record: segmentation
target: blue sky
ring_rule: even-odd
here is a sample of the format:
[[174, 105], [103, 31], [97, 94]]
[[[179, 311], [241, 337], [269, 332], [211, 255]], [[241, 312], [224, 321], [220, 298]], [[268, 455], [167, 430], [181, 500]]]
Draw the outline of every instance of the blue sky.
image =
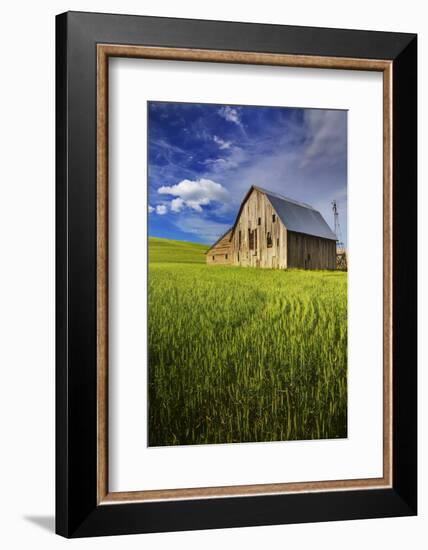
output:
[[256, 185], [309, 204], [321, 212], [328, 224], [333, 228], [332, 200], [337, 199], [343, 240], [346, 244], [347, 227], [347, 112], [334, 110], [182, 103], [148, 102], [148, 171], [149, 235], [173, 239], [205, 243], [212, 243], [233, 224], [240, 204], [250, 186]]

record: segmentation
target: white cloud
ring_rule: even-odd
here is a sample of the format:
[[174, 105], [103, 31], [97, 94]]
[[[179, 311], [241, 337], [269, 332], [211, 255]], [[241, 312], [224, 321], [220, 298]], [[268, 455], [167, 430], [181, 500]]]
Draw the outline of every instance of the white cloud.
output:
[[150, 205], [148, 207], [148, 212], [151, 213], [156, 209]]
[[181, 148], [175, 145], [170, 143], [164, 139], [161, 139], [157, 140], [153, 139], [152, 141], [151, 139], [151, 144], [159, 148], [176, 153], [187, 155], [187, 152]]
[[228, 192], [222, 185], [211, 180], [202, 178], [194, 181], [190, 180], [183, 180], [177, 184], [172, 186], [163, 186], [158, 189], [158, 194], [165, 194], [177, 197], [171, 201], [171, 209], [175, 212], [179, 212], [186, 206], [199, 212], [202, 212], [202, 206], [206, 206], [212, 202], [223, 202], [228, 200]]
[[226, 141], [222, 139], [215, 135], [213, 137], [214, 142], [218, 145], [220, 149], [229, 149], [231, 145], [231, 143], [230, 141]]
[[167, 212], [167, 206], [163, 204], [161, 204], [156, 206], [156, 213], [159, 215], [165, 215]]
[[209, 167], [213, 171], [217, 173], [222, 171], [236, 168], [238, 165], [238, 163], [234, 161], [232, 156], [227, 159], [223, 158], [211, 159], [207, 159], [202, 163]]
[[226, 159], [222, 158], [213, 159], [209, 158], [203, 161], [204, 166], [205, 165], [218, 164], [224, 164], [227, 162]]
[[239, 126], [242, 126], [238, 110], [229, 106], [225, 106], [220, 108], [218, 112], [220, 116], [221, 116], [226, 120], [230, 122], [234, 123]]
[[[218, 177], [218, 174], [227, 171], [235, 170], [243, 163], [248, 162], [248, 160], [252, 158], [251, 152], [247, 152], [240, 147], [233, 145], [229, 150], [226, 158], [221, 157], [217, 158], [209, 158], [202, 162], [213, 173], [213, 177]], [[231, 174], [229, 173], [227, 177], [229, 179]], [[209, 178], [209, 173], [207, 175]]]
[[180, 212], [183, 208], [185, 206], [185, 202], [182, 198], [178, 197], [171, 201], [170, 206], [171, 211], [176, 212]]

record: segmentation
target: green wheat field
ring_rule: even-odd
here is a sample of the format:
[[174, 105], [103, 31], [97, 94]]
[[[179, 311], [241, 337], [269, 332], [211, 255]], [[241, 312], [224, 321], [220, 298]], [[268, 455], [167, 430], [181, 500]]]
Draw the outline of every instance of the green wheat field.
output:
[[342, 272], [291, 270], [287, 271], [205, 265], [205, 245], [149, 237], [149, 446], [304, 440], [347, 437], [347, 274]]

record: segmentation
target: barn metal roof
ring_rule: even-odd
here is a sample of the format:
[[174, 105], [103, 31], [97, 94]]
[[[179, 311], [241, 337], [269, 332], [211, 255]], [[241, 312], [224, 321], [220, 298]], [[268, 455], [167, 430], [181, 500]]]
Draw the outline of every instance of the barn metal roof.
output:
[[311, 206], [282, 196], [278, 194], [262, 188], [253, 186], [266, 195], [271, 203], [277, 214], [287, 229], [291, 231], [315, 236], [336, 241], [337, 237], [328, 225], [320, 213]]

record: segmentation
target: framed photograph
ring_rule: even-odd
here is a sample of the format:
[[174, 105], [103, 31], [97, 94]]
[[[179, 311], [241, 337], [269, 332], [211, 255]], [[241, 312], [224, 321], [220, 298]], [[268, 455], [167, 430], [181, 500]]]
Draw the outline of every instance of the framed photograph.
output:
[[56, 526], [58, 535], [75, 537], [416, 515], [417, 511], [416, 248], [416, 97], [417, 37], [409, 34], [70, 12], [56, 16], [57, 216]]

